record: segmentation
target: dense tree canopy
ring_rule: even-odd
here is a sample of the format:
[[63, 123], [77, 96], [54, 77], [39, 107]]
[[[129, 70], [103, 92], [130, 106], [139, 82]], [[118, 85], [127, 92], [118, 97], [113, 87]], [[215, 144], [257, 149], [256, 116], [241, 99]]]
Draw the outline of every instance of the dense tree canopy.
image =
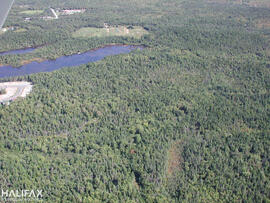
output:
[[[24, 28], [23, 32], [8, 31], [0, 36], [1, 51], [26, 47], [41, 46], [35, 52], [21, 55], [0, 56], [0, 64], [20, 65], [22, 61], [38, 58], [46, 59], [71, 54], [112, 43], [145, 45], [146, 49], [133, 51], [129, 54], [108, 57], [101, 61], [71, 68], [65, 68], [49, 73], [40, 73], [22, 77], [1, 79], [2, 81], [19, 80], [27, 80], [33, 83], [34, 89], [27, 98], [18, 100], [0, 108], [0, 188], [10, 189], [41, 188], [44, 192], [44, 200], [50, 202], [221, 202], [270, 202], [270, 78], [270, 28], [257, 26], [257, 20], [262, 18], [270, 20], [270, 9], [266, 7], [253, 7], [245, 1], [241, 6], [234, 1], [219, 3], [213, 1], [151, 0], [147, 1], [137, 0], [90, 0], [62, 1], [18, 0], [6, 25]], [[138, 39], [128, 37], [88, 38], [73, 38], [71, 34], [81, 27], [102, 27], [104, 22], [114, 25], [142, 26], [150, 33]], [[16, 14], [25, 9], [24, 4], [33, 9], [59, 8], [86, 8], [86, 13], [69, 16], [63, 16], [56, 20], [44, 21], [37, 16], [31, 22], [24, 22], [24, 17]]]

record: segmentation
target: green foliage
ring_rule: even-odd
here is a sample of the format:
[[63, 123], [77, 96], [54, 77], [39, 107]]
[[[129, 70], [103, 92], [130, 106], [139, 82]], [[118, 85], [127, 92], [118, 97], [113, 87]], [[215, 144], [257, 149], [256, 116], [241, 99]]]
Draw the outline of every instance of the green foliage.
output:
[[[0, 107], [0, 188], [9, 189], [41, 188], [45, 192], [44, 201], [49, 202], [236, 202], [267, 202], [270, 198], [270, 167], [269, 163], [270, 103], [269, 36], [265, 31], [255, 28], [252, 21], [261, 15], [269, 16], [269, 10], [233, 4], [226, 5], [199, 1], [127, 0], [101, 1], [93, 0], [60, 1], [52, 0], [46, 1], [18, 0], [18, 5], [26, 3], [34, 9], [44, 9], [48, 7], [83, 8], [90, 9], [81, 15], [68, 16], [52, 21], [33, 20], [28, 24], [19, 20], [17, 24], [28, 32], [0, 34], [1, 50], [5, 50], [27, 46], [45, 45], [34, 52], [20, 56], [0, 56], [0, 63], [19, 64], [21, 60], [28, 60], [34, 58], [54, 58], [61, 55], [81, 52], [110, 43], [141, 44], [148, 47], [141, 51], [134, 51], [130, 54], [108, 57], [101, 61], [77, 67], [66, 68], [50, 73], [42, 73], [11, 79], [15, 80], [27, 80], [35, 84], [30, 96]], [[104, 21], [113, 25], [140, 26], [147, 30], [149, 34], [139, 39], [127, 37], [109, 37], [81, 39], [74, 39], [71, 34], [83, 27], [91, 27], [102, 28]], [[177, 169], [169, 177], [168, 172], [168, 152], [174, 144], [179, 145], [174, 154], [179, 155]], [[7, 25], [14, 25], [17, 18], [13, 12]], [[12, 11], [21, 11], [19, 6]], [[241, 16], [246, 21], [238, 21]]]
[[6, 89], [0, 89], [0, 95], [6, 94]]

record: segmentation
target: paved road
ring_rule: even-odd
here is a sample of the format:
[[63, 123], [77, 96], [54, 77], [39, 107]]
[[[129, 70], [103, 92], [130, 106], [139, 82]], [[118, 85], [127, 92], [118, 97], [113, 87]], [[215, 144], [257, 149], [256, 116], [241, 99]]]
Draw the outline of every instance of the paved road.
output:
[[53, 8], [50, 8], [50, 9], [55, 17], [55, 19], [58, 19], [58, 16]]

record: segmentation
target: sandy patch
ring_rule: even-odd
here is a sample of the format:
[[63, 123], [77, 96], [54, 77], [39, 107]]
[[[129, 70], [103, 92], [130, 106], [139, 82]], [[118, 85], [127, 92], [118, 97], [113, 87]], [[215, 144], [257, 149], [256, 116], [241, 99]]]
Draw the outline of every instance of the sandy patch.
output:
[[0, 101], [5, 100], [6, 100], [14, 95], [15, 95], [15, 94], [17, 90], [17, 88], [15, 87], [10, 87], [6, 88], [3, 88], [6, 90], [6, 94], [0, 95]]
[[19, 97], [25, 97], [31, 92], [32, 88], [32, 86], [30, 82], [26, 82], [22, 81], [23, 82], [10, 82], [0, 83], [0, 89], [4, 89], [6, 90], [6, 94], [0, 95], [0, 102], [5, 102], [12, 101], [18, 98]]

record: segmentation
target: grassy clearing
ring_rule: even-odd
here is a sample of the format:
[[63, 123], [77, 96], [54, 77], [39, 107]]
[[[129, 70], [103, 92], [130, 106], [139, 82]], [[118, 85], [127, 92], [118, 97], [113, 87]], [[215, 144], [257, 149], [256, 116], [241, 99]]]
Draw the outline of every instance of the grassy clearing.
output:
[[168, 165], [167, 172], [168, 176], [172, 176], [173, 174], [181, 169], [182, 158], [180, 152], [179, 146], [181, 143], [181, 141], [176, 141], [171, 147], [168, 152]]
[[228, 4], [228, 3], [235, 4], [242, 4], [246, 3], [245, 0], [208, 0], [208, 3], [213, 3]]
[[118, 36], [126, 36], [130, 37], [139, 38], [144, 35], [149, 33], [146, 30], [141, 27], [137, 26], [131, 27], [122, 26], [119, 26], [117, 27], [100, 28], [96, 28], [90, 27], [82, 28], [73, 33], [73, 37], [78, 38], [82, 38], [99, 37]]
[[248, 5], [252, 7], [263, 7], [270, 8], [270, 1], [268, 0], [208, 0], [209, 3], [223, 3], [221, 4], [228, 3], [238, 4], [245, 5], [243, 4]]
[[270, 28], [270, 19], [259, 19], [258, 21], [257, 19], [256, 26], [256, 27], [262, 29], [266, 29]]
[[270, 1], [268, 0], [250, 0], [248, 3], [249, 6], [258, 7], [270, 8]]
[[32, 15], [40, 14], [44, 12], [44, 10], [28, 10], [20, 12], [21, 14]]
[[24, 32], [28, 31], [24, 28], [20, 28], [14, 31], [15, 32], [17, 33]]

